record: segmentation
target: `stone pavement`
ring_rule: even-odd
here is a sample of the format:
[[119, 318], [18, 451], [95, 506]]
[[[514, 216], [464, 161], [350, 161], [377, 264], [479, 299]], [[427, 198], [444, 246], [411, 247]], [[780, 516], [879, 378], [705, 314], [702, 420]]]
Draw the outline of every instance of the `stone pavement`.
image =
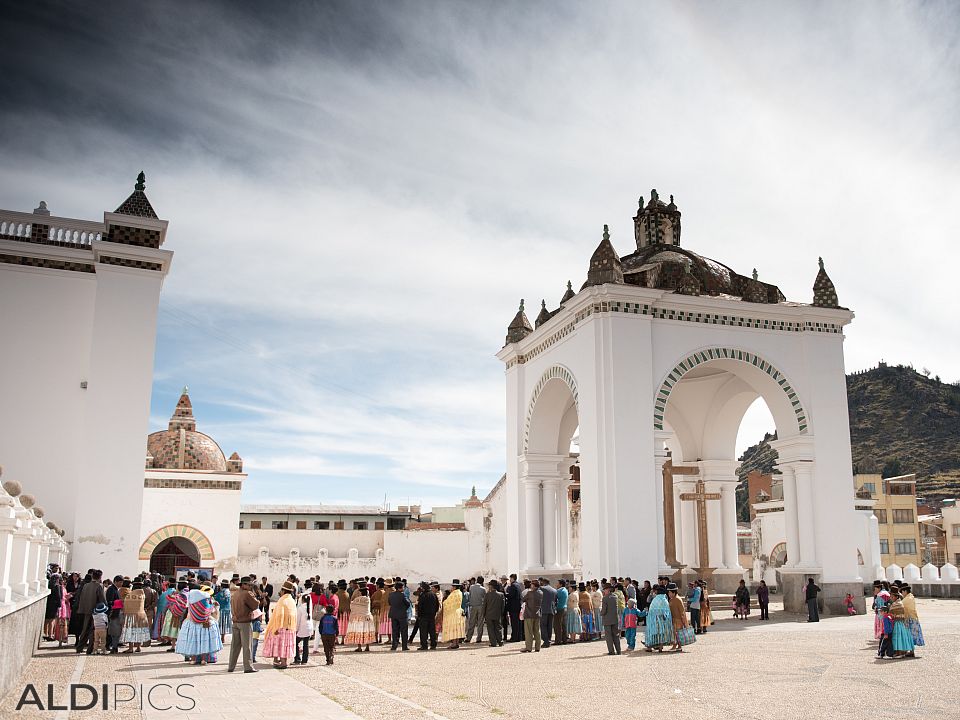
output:
[[[1, 718], [68, 718], [66, 712], [13, 711], [25, 682], [62, 688], [68, 682], [127, 683], [153, 690], [154, 700], [175, 699], [161, 684], [191, 684], [183, 693], [196, 699], [196, 708], [152, 712], [128, 703], [108, 716], [124, 718], [228, 718], [235, 720], [277, 714], [285, 718], [396, 720], [472, 720], [492, 716], [532, 719], [592, 716], [609, 711], [620, 717], [647, 718], [653, 713], [673, 716], [782, 719], [837, 718], [959, 718], [957, 680], [960, 675], [960, 600], [918, 600], [918, 606], [928, 643], [914, 660], [877, 660], [872, 635], [872, 616], [826, 618], [815, 626], [774, 609], [771, 622], [731, 620], [729, 610], [718, 611], [721, 621], [683, 654], [638, 652], [609, 658], [600, 642], [551, 647], [538, 654], [519, 654], [519, 646], [508, 643], [503, 649], [468, 644], [457, 651], [391, 653], [378, 646], [369, 653], [339, 652], [333, 669], [316, 664], [279, 672], [260, 662], [258, 674], [226, 673], [224, 657], [219, 664], [198, 668], [153, 647], [136, 656], [85, 657], [79, 670], [73, 651], [44, 650], [31, 662], [19, 686], [0, 703]], [[104, 716], [103, 711], [70, 712], [69, 717]]]

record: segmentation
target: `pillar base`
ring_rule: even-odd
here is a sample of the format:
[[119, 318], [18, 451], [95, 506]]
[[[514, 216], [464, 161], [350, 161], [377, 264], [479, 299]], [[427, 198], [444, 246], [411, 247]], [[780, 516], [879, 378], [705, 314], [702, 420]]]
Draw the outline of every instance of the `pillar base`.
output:
[[745, 571], [742, 569], [715, 569], [710, 576], [710, 585], [714, 592], [727, 594], [731, 594], [735, 592], [739, 586], [740, 580], [745, 580], [744, 575]]
[[852, 595], [858, 614], [864, 614], [866, 609], [863, 584], [862, 580], [831, 582], [821, 582], [820, 571], [816, 569], [792, 569], [780, 568], [780, 581], [785, 611], [806, 614], [807, 610], [805, 595], [805, 588], [808, 578], [812, 577], [821, 590], [818, 596], [818, 609], [823, 616], [847, 615], [845, 598], [848, 593]]

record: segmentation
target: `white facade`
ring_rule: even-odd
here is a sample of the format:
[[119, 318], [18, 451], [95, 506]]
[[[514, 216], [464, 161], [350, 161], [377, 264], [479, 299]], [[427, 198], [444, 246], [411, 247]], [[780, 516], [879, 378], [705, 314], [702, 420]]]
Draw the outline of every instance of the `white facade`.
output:
[[[72, 567], [84, 569], [91, 567], [132, 567], [136, 566], [142, 503], [143, 440], [147, 432], [159, 294], [174, 253], [162, 249], [168, 222], [157, 219], [143, 194], [142, 178], [133, 194], [113, 213], [104, 213], [102, 223], [50, 216], [43, 205], [33, 214], [0, 210], [0, 307], [0, 337], [6, 338], [0, 358], [0, 394], [4, 399], [0, 420], [0, 455], [8, 477], [20, 481], [25, 490], [45, 498], [49, 515], [57, 518], [72, 548]], [[102, 512], [106, 495], [120, 512]]]
[[[818, 576], [828, 603], [841, 600], [848, 587], [859, 586], [842, 330], [854, 315], [849, 310], [784, 302], [750, 302], [728, 295], [693, 295], [624, 283], [619, 261], [606, 236], [592, 259], [591, 276], [601, 278], [566, 296], [558, 311], [544, 315], [533, 332], [515, 332], [498, 356], [506, 365], [507, 415], [507, 564], [528, 574], [569, 570], [558, 527], [563, 521], [570, 439], [579, 426], [582, 574], [591, 578], [615, 574], [646, 578], [675, 572], [665, 557], [662, 468], [669, 446], [675, 464], [698, 469], [675, 484], [676, 544], [682, 565], [713, 569], [714, 576], [743, 577], [737, 554], [734, 488], [737, 483], [735, 441], [742, 416], [758, 396], [764, 399], [776, 422], [779, 439], [772, 444], [779, 453], [785, 488], [788, 573]], [[678, 500], [698, 478], [722, 498], [708, 503], [709, 558], [699, 558], [694, 503]], [[679, 245], [656, 246], [663, 256], [679, 255]], [[521, 311], [510, 330], [526, 323]]]

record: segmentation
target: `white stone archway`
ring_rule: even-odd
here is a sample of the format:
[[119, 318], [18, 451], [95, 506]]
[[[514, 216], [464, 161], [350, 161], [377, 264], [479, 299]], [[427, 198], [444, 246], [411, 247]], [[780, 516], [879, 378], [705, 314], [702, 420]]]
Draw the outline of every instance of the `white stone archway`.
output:
[[824, 590], [825, 605], [843, 612], [843, 596], [860, 586], [843, 352], [843, 330], [854, 314], [838, 305], [837, 294], [822, 265], [814, 283], [814, 304], [787, 302], [777, 287], [680, 247], [679, 210], [653, 193], [649, 204], [642, 203], [634, 219], [637, 250], [621, 258], [607, 229], [590, 262], [586, 284], [576, 293], [569, 286], [557, 310], [542, 309], [533, 327], [521, 308], [509, 325], [505, 345], [498, 355], [506, 369], [507, 424], [506, 525], [504, 568], [532, 572], [553, 566], [551, 517], [532, 512], [552, 505], [541, 489], [560, 481], [569, 433], [579, 423], [581, 493], [580, 548], [583, 575], [594, 578], [616, 574], [647, 578], [676, 572], [666, 561], [664, 488], [665, 443], [672, 441], [681, 451], [677, 463], [694, 466], [703, 482], [722, 489], [707, 530], [721, 535], [709, 544], [719, 550], [707, 568], [738, 573], [734, 493], [736, 434], [745, 411], [758, 395], [764, 397], [778, 428], [779, 467], [784, 476], [785, 503], [797, 509], [787, 527], [788, 566], [782, 569], [788, 607], [802, 603], [796, 581], [813, 575]]

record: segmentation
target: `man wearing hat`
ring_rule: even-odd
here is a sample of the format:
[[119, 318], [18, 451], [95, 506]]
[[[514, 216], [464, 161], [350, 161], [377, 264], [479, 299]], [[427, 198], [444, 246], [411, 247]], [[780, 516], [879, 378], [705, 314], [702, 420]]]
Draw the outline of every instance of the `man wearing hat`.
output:
[[392, 590], [387, 597], [388, 613], [391, 624], [391, 651], [397, 651], [398, 645], [402, 643], [402, 651], [408, 651], [407, 624], [407, 614], [410, 604], [403, 591], [403, 586], [401, 582], [394, 582]]
[[231, 597], [230, 608], [232, 624], [232, 632], [228, 665], [228, 672], [234, 672], [241, 650], [243, 654], [243, 667], [245, 673], [257, 672], [252, 666], [251, 657], [252, 640], [251, 625], [254, 619], [253, 614], [255, 610], [259, 610], [260, 603], [252, 592], [252, 582], [250, 578], [246, 578], [241, 581], [239, 590]]

